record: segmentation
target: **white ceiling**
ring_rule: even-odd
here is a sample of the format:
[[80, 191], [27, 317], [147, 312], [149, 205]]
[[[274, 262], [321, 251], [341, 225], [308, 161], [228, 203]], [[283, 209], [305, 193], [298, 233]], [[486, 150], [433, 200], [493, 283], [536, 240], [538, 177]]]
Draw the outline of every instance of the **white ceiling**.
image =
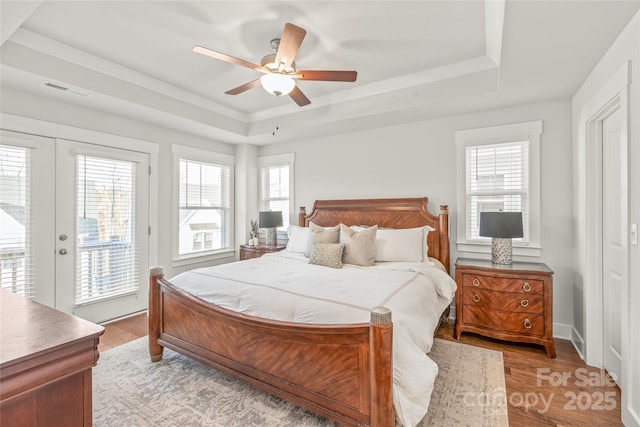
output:
[[[639, 7], [640, 1], [260, 1], [142, 1], [138, 2], [58, 1], [29, 2], [0, 1], [2, 19], [1, 88], [17, 90], [226, 142], [264, 144], [461, 113], [572, 96]], [[308, 30], [295, 61], [299, 69], [358, 70], [358, 79], [355, 83], [303, 81], [297, 83], [312, 103], [300, 108], [288, 97], [275, 98], [259, 87], [233, 97], [223, 92], [259, 77], [256, 71], [193, 53], [190, 49], [197, 44], [256, 63], [265, 55], [271, 53], [270, 40], [279, 37], [286, 22], [291, 22]], [[42, 86], [44, 80], [72, 88], [65, 92]], [[274, 104], [279, 130], [274, 137]], [[68, 92], [89, 94], [86, 98]]]

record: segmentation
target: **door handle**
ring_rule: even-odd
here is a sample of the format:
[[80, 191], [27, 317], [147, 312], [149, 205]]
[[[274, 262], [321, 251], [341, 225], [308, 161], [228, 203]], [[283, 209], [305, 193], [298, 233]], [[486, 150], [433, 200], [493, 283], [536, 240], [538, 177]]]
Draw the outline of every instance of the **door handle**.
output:
[[66, 255], [68, 253], [67, 249], [63, 248], [59, 250], [59, 254], [64, 255]]

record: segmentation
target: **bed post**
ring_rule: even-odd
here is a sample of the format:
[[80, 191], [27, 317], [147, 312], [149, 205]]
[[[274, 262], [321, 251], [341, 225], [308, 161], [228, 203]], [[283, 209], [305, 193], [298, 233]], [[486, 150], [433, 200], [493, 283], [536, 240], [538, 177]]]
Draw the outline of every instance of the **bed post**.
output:
[[439, 220], [440, 237], [439, 240], [440, 246], [439, 251], [440, 255], [440, 259], [443, 264], [448, 272], [450, 273], [450, 253], [449, 232], [448, 205], [440, 205]]
[[371, 399], [370, 405], [371, 411], [370, 427], [390, 427], [395, 425], [392, 392], [393, 365], [392, 360], [392, 337], [393, 329], [391, 319], [391, 311], [385, 307], [374, 307], [371, 312], [370, 343], [371, 371], [370, 379]]
[[160, 292], [160, 288], [157, 280], [163, 278], [163, 271], [162, 267], [153, 267], [150, 269], [149, 288], [149, 305], [148, 309], [149, 329], [149, 352], [152, 362], [156, 362], [162, 360], [163, 350], [164, 347], [160, 346], [157, 342], [160, 336], [161, 309]]
[[305, 226], [305, 222], [306, 210], [305, 206], [301, 206], [299, 209], [299, 213], [298, 224], [300, 227], [304, 227]]

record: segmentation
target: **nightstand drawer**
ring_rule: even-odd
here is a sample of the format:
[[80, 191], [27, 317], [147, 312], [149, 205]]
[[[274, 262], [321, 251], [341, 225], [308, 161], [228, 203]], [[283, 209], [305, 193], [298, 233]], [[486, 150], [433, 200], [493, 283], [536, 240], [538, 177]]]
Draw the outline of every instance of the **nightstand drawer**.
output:
[[480, 288], [475, 289], [469, 289], [463, 295], [463, 304], [471, 306], [481, 307], [486, 310], [491, 310], [513, 312], [543, 313], [544, 309], [544, 300], [542, 294], [528, 293], [524, 293], [498, 292]]
[[255, 258], [258, 258], [267, 253], [277, 252], [285, 249], [287, 245], [267, 246], [261, 245], [257, 246], [241, 245], [240, 246], [239, 260], [247, 260]]
[[462, 274], [462, 286], [467, 287], [485, 289], [508, 292], [521, 292], [542, 294], [544, 289], [544, 285], [542, 280], [530, 279], [524, 279], [517, 277], [503, 277], [487, 276], [479, 274]]
[[468, 325], [473, 325], [501, 332], [540, 336], [544, 336], [545, 332], [544, 323], [544, 316], [531, 313], [518, 313], [501, 311], [487, 310], [481, 307], [465, 305], [463, 315], [463, 322]]

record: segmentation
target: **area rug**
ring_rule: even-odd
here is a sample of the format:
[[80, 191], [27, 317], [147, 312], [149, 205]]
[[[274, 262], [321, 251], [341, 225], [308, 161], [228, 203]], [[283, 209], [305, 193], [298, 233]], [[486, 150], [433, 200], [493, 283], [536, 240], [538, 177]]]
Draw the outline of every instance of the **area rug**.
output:
[[[103, 352], [93, 372], [93, 417], [95, 427], [187, 427], [192, 426], [223, 427], [334, 427], [334, 423], [172, 351], [165, 348], [163, 360], [154, 364], [150, 361], [147, 350], [148, 338], [144, 337]], [[429, 356], [440, 366], [427, 416], [420, 422], [420, 427], [433, 426], [445, 427], [452, 426], [508, 426], [502, 353], [444, 340], [437, 339]]]

